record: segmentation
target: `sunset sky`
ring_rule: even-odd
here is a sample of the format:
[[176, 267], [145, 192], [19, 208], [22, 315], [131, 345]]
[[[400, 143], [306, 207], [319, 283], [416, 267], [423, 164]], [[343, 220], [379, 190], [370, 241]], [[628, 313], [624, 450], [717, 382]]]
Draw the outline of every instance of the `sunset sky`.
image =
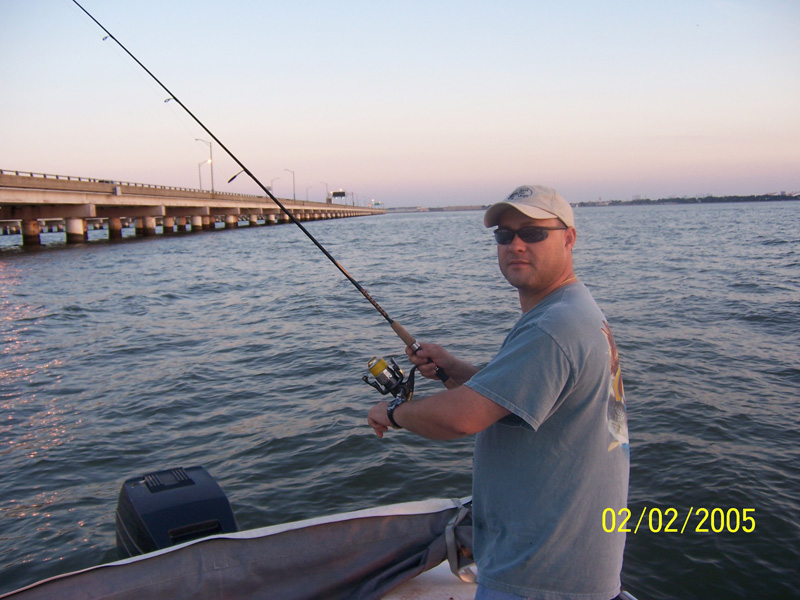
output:
[[[282, 198], [292, 197], [292, 169], [297, 199], [324, 200], [326, 187], [354, 193], [361, 204], [373, 198], [389, 206], [484, 204], [499, 200], [520, 184], [542, 184], [557, 188], [571, 202], [652, 197], [800, 192], [800, 3], [795, 0], [545, 1], [340, 1], [78, 0], [148, 68], [266, 185]], [[207, 145], [194, 139], [211, 139], [113, 42], [70, 0], [0, 0], [0, 168], [186, 187], [210, 187]], [[256, 185], [243, 176], [226, 183], [240, 168], [215, 144], [213, 149], [215, 189], [257, 194]]]

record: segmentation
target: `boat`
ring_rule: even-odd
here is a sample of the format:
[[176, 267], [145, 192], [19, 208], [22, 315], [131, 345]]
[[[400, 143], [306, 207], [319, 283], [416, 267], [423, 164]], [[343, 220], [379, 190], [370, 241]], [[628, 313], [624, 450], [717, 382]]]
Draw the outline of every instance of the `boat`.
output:
[[430, 589], [444, 590], [453, 598], [473, 598], [475, 590], [474, 578], [468, 569], [471, 562], [471, 524], [469, 499], [439, 499], [397, 504], [238, 532], [227, 498], [204, 467], [166, 469], [126, 480], [121, 488], [116, 511], [117, 550], [121, 560], [43, 580], [0, 597], [18, 600], [43, 599], [171, 599], [273, 598], [282, 600], [320, 598], [407, 598], [413, 586], [400, 586], [442, 563], [461, 577], [437, 571], [420, 581]]
[[[236, 598], [290, 600], [328, 599], [441, 600], [473, 600], [477, 586], [472, 554], [471, 498], [437, 499], [401, 503], [238, 532], [226, 496], [202, 466], [164, 470], [126, 480], [121, 488], [116, 513], [117, 547], [121, 560], [49, 578], [0, 596], [13, 600], [140, 600], [218, 600]], [[624, 591], [624, 600], [637, 600]]]

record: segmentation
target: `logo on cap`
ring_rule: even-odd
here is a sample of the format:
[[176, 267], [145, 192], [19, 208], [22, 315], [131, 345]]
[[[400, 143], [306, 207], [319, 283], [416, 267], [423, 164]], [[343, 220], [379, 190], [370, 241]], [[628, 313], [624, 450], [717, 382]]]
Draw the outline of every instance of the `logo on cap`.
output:
[[525, 198], [529, 197], [533, 195], [533, 190], [527, 187], [520, 187], [515, 190], [511, 194], [507, 199], [507, 201], [512, 201], [518, 198]]

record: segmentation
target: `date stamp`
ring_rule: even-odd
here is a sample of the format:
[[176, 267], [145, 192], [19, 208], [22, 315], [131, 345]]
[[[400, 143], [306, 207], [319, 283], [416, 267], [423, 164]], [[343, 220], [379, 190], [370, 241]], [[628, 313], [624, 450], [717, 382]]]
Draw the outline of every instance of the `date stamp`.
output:
[[637, 534], [641, 530], [647, 530], [653, 533], [669, 533], [673, 534], [696, 533], [752, 533], [756, 529], [755, 508], [722, 508], [690, 507], [683, 518], [679, 509], [671, 507], [665, 509], [644, 506], [637, 518], [627, 507], [616, 510], [607, 507], [602, 514], [602, 526], [604, 531], [608, 533], [616, 532]]

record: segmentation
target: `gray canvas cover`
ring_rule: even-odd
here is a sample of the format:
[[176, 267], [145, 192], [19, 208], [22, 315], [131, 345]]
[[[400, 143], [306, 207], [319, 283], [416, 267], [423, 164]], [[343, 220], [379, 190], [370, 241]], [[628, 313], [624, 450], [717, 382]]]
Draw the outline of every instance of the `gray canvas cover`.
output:
[[148, 554], [49, 579], [0, 597], [16, 600], [52, 599], [67, 600], [87, 599], [210, 600], [237, 598], [278, 599], [282, 600], [380, 598], [397, 586], [449, 558], [453, 572], [462, 570], [471, 563], [472, 533], [469, 499], [445, 499], [406, 503], [230, 534], [217, 535]]

